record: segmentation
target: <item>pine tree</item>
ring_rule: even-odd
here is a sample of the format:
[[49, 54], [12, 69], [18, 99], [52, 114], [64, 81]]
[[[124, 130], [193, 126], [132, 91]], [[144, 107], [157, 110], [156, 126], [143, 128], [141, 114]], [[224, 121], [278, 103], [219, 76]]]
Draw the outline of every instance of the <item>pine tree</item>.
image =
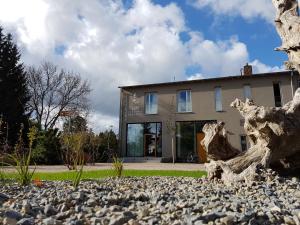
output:
[[0, 26], [0, 115], [5, 123], [5, 129], [8, 129], [8, 132], [1, 132], [6, 135], [9, 144], [13, 146], [16, 141], [22, 123], [26, 129], [28, 122], [28, 116], [26, 113], [27, 108], [26, 107], [29, 97], [28, 91], [26, 85], [26, 73], [23, 65], [20, 61], [21, 56], [16, 45], [13, 41], [11, 34], [4, 34], [2, 29]]

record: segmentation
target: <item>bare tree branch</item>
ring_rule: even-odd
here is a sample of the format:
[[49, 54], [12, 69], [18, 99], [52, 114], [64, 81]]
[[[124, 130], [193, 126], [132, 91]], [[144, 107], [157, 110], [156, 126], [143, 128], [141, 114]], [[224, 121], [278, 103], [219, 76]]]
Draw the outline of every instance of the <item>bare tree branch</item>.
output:
[[70, 110], [78, 112], [84, 112], [88, 110], [89, 106], [89, 102], [87, 98], [91, 90], [87, 81], [81, 79], [80, 75], [73, 72], [67, 72], [48, 62], [44, 62], [37, 68], [32, 66], [28, 68], [28, 84], [32, 97], [30, 103], [30, 110], [33, 112], [40, 127], [46, 130], [54, 127], [62, 111], [66, 110]]

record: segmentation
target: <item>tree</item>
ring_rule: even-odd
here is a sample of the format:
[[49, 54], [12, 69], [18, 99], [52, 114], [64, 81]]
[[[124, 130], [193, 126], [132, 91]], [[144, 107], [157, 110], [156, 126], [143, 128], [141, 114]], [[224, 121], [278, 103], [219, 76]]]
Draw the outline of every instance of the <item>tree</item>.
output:
[[61, 140], [61, 133], [57, 130], [59, 129], [49, 129], [46, 131], [44, 130], [39, 132], [36, 140], [34, 146], [32, 154], [33, 161], [38, 164], [49, 165], [57, 165], [62, 163], [61, 154], [62, 152], [60, 138]]
[[105, 162], [111, 158], [112, 158], [112, 156], [116, 154], [118, 147], [118, 138], [117, 136], [112, 129], [101, 132], [100, 132], [98, 136], [99, 140], [99, 145], [97, 161]]
[[88, 130], [87, 124], [87, 120], [83, 117], [78, 115], [73, 118], [71, 117], [64, 123], [63, 128], [64, 132], [69, 132], [73, 133], [80, 132], [84, 132]]
[[11, 34], [4, 34], [2, 29], [0, 26], [0, 115], [3, 120], [5, 129], [3, 132], [7, 137], [8, 144], [14, 145], [18, 137], [17, 137], [22, 124], [24, 125], [25, 133], [27, 133], [28, 123], [28, 119], [29, 115], [27, 109], [27, 104], [30, 98], [28, 90], [26, 86], [26, 72], [23, 65], [20, 61], [21, 56], [17, 47], [14, 42]]
[[87, 97], [91, 90], [87, 81], [83, 81], [80, 76], [81, 75], [72, 72], [68, 72], [48, 62], [44, 62], [37, 68], [33, 66], [29, 67], [27, 71], [28, 75], [28, 84], [29, 90], [32, 96], [29, 106], [31, 111], [36, 119], [40, 129], [44, 129], [46, 130], [55, 126], [62, 112], [68, 110], [79, 113], [88, 111], [88, 101]]

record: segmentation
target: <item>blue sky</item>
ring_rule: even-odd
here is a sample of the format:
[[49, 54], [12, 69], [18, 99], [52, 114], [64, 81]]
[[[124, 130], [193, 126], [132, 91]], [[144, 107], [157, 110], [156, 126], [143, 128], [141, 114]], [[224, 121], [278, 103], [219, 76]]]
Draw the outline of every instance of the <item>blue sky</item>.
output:
[[[280, 45], [281, 41], [276, 31], [274, 24], [259, 17], [254, 17], [250, 19], [246, 19], [239, 15], [232, 17], [228, 15], [215, 16], [209, 7], [199, 9], [194, 7], [186, 1], [178, 0], [154, 0], [155, 3], [163, 5], [167, 5], [174, 1], [183, 11], [185, 16], [187, 25], [190, 29], [199, 31], [204, 34], [205, 38], [216, 41], [220, 40], [229, 39], [232, 35], [237, 35], [239, 40], [247, 45], [250, 56], [250, 60], [258, 59], [262, 62], [271, 66], [281, 66], [283, 61], [287, 59], [286, 54], [279, 52], [275, 52], [274, 48]], [[186, 40], [186, 35], [183, 34], [182, 41]], [[128, 4], [133, 1], [127, 1]]]
[[38, 65], [43, 61], [49, 61], [63, 68], [80, 73], [82, 77], [90, 82], [92, 91], [90, 98], [92, 111], [89, 120], [95, 130], [103, 130], [111, 125], [118, 126], [119, 96], [118, 86], [173, 81], [174, 76], [176, 80], [199, 79], [240, 74], [240, 70], [247, 62], [253, 65], [254, 72], [260, 73], [283, 70], [283, 63], [287, 57], [282, 53], [273, 50], [281, 44], [274, 25], [275, 10], [271, 0], [88, 0], [61, 0], [57, 1], [49, 0], [0, 0], [0, 24], [7, 31], [12, 33], [22, 53], [22, 59], [25, 65]]

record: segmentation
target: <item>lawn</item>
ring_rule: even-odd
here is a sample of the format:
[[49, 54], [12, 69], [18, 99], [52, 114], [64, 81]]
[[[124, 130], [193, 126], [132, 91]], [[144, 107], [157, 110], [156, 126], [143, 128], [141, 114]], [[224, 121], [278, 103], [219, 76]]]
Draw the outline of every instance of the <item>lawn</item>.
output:
[[[124, 170], [123, 175], [123, 176], [127, 177], [132, 176], [138, 177], [149, 176], [163, 176], [184, 177], [190, 177], [199, 178], [203, 176], [207, 176], [205, 171], [185, 171], [163, 170]], [[47, 173], [43, 172], [39, 172], [35, 173], [34, 178], [34, 179], [47, 180], [72, 180], [74, 177], [74, 172], [70, 171], [66, 172], [59, 172], [55, 173], [51, 172]], [[82, 179], [95, 179], [109, 177], [114, 175], [114, 172], [111, 170], [97, 170], [95, 171], [84, 171], [82, 177]], [[16, 173], [7, 173], [3, 175], [7, 178], [14, 178], [16, 177]]]

